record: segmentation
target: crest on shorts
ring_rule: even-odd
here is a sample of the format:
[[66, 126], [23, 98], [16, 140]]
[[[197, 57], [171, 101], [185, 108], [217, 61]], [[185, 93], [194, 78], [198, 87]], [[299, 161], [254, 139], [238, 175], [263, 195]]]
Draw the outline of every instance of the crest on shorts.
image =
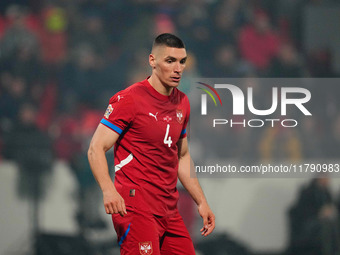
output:
[[139, 245], [139, 250], [141, 255], [149, 255], [153, 253], [152, 244], [151, 240], [146, 242], [140, 242]]
[[113, 110], [113, 108], [111, 104], [109, 104], [108, 109], [107, 107], [106, 111], [104, 115], [106, 119], [107, 118], [108, 119]]
[[183, 110], [181, 109], [177, 109], [176, 112], [176, 118], [179, 123], [182, 124], [184, 119], [183, 116]]

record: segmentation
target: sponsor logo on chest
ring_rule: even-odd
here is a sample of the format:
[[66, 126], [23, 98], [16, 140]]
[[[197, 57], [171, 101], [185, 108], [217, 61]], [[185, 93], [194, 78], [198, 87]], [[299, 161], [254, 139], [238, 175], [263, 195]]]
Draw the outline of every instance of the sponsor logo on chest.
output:
[[[156, 121], [163, 120], [165, 122], [169, 123], [173, 121], [174, 117], [173, 115], [172, 117], [169, 115], [163, 116], [159, 116], [157, 111], [156, 113], [148, 112], [148, 116], [149, 116]], [[181, 109], [177, 109], [175, 114], [175, 118], [179, 124], [182, 124], [184, 120], [183, 110]]]
[[173, 121], [172, 120], [172, 118], [171, 117], [167, 115], [166, 117], [163, 117], [163, 120], [167, 122]]

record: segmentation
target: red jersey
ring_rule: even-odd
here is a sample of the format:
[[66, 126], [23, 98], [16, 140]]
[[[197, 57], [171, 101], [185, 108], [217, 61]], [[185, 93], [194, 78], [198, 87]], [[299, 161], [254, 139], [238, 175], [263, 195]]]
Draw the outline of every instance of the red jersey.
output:
[[127, 207], [145, 211], [162, 216], [171, 214], [175, 211], [178, 198], [177, 183], [178, 161], [178, 150], [177, 143], [179, 139], [186, 137], [186, 126], [188, 122], [190, 111], [189, 100], [185, 94], [174, 88], [170, 96], [163, 95], [156, 91], [147, 80], [132, 85], [126, 89], [119, 92], [112, 97], [101, 123], [121, 135], [114, 146], [115, 176], [114, 186], [124, 199]]

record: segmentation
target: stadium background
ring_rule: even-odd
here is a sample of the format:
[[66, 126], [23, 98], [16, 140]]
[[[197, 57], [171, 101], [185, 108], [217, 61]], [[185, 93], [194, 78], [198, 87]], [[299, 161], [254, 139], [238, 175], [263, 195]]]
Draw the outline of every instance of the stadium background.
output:
[[[87, 146], [111, 96], [117, 91], [148, 76], [150, 71], [147, 61], [151, 43], [155, 35], [164, 32], [176, 33], [185, 41], [189, 56], [187, 67], [181, 86], [182, 91], [190, 94], [192, 77], [255, 77], [298, 78], [307, 77], [330, 78], [338, 77], [340, 72], [340, 35], [338, 27], [340, 14], [339, 1], [315, 0], [192, 0], [184, 1], [62, 0], [1, 0], [0, 5], [0, 159], [0, 254], [117, 254], [114, 232], [109, 218], [102, 209], [100, 193], [91, 174], [86, 157]], [[297, 199], [300, 189], [308, 183], [309, 179], [202, 179], [201, 184], [217, 217], [217, 226], [214, 235], [204, 239], [199, 236], [200, 219], [188, 197], [183, 191], [179, 205], [200, 254], [282, 254], [288, 251], [291, 237], [289, 211]], [[339, 103], [340, 87], [325, 90], [322, 85], [313, 87], [312, 95], [319, 95], [313, 102], [313, 117], [304, 122], [296, 132], [284, 132], [274, 129], [265, 129], [245, 140], [245, 134], [236, 130], [228, 135], [238, 147], [228, 149], [226, 159], [245, 158], [251, 162], [286, 159], [301, 162], [322, 159], [338, 160], [340, 152], [340, 124]], [[329, 188], [334, 196], [333, 204], [338, 207], [339, 179], [332, 179]], [[258, 87], [257, 97], [261, 99], [265, 89]], [[256, 148], [256, 153], [246, 153], [249, 147]], [[192, 147], [198, 144], [193, 136]]]

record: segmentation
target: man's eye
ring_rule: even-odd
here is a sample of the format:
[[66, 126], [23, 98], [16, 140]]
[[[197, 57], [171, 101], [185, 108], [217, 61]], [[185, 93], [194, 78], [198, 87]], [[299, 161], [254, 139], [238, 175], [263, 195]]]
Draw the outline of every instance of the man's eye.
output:
[[172, 63], [172, 60], [167, 60], [167, 63], [170, 63], [168, 64]]
[[186, 63], [186, 60], [183, 60], [179, 63], [184, 64]]

